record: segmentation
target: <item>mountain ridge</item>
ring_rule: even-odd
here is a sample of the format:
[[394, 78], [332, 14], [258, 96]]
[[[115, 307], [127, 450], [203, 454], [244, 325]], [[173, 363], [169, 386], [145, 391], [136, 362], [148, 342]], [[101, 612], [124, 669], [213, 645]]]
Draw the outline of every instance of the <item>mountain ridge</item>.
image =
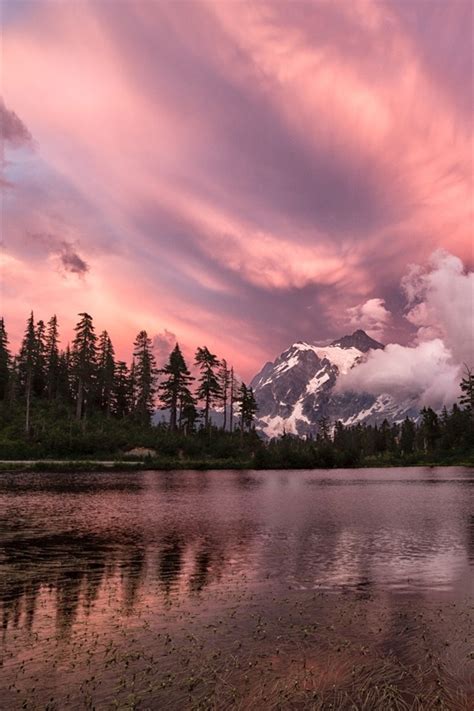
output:
[[340, 393], [335, 390], [339, 377], [367, 358], [371, 351], [385, 348], [383, 344], [370, 337], [365, 331], [358, 329], [352, 333], [341, 337], [324, 346], [304, 341], [295, 342], [279, 355], [273, 362], [268, 361], [251, 382], [259, 408], [256, 421], [256, 429], [266, 437], [271, 438], [286, 432], [301, 436], [316, 435], [321, 418], [327, 418], [332, 422], [340, 420], [347, 425], [360, 423], [375, 424], [387, 419], [391, 422], [400, 420], [407, 416], [418, 416], [416, 404], [411, 398], [400, 404], [390, 395], [381, 393], [376, 397], [367, 393]]

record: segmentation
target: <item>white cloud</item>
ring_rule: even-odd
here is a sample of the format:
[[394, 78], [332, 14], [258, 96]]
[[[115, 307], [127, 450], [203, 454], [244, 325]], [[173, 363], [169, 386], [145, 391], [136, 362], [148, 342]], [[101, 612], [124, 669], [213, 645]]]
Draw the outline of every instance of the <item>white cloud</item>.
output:
[[356, 328], [360, 328], [366, 331], [372, 338], [381, 338], [387, 325], [391, 318], [390, 312], [386, 309], [384, 300], [380, 298], [373, 298], [368, 300], [364, 303], [348, 309], [348, 314], [350, 318], [350, 325]]
[[472, 366], [474, 358], [473, 337], [474, 272], [466, 273], [460, 259], [444, 251], [438, 251], [433, 254], [427, 267], [412, 265], [402, 281], [402, 287], [407, 299], [408, 310], [405, 317], [418, 328], [413, 344], [409, 346], [390, 344], [382, 351], [372, 351], [366, 360], [340, 379], [337, 389], [345, 391], [366, 392], [376, 395], [387, 393], [401, 400], [410, 397], [417, 397], [420, 407], [426, 405], [437, 409], [445, 405], [450, 405], [459, 397], [459, 381], [464, 362]]
[[465, 272], [462, 260], [443, 250], [438, 250], [431, 257], [429, 267], [425, 269], [413, 265], [402, 281], [402, 287], [407, 297], [409, 309], [406, 316], [409, 321], [418, 327], [417, 343], [439, 336], [451, 351], [455, 362], [472, 364], [474, 357], [474, 272]]

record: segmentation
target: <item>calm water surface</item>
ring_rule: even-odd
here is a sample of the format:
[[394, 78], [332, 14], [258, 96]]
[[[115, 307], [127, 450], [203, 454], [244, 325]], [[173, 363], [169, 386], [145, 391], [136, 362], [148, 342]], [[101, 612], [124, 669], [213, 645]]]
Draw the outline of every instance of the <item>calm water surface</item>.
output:
[[273, 709], [373, 709], [474, 709], [473, 575], [474, 571], [474, 472], [463, 467], [327, 471], [246, 471], [55, 474], [0, 474], [0, 603], [2, 623], [0, 708]]

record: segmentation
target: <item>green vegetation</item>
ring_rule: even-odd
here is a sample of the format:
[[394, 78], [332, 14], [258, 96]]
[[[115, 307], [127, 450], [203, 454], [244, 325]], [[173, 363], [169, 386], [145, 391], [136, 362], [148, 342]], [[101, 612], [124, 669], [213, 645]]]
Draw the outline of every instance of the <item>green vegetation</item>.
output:
[[[460, 402], [439, 415], [430, 408], [423, 408], [418, 423], [408, 419], [399, 424], [343, 426], [341, 422], [331, 423], [322, 417], [316, 438], [302, 439], [288, 434], [266, 443], [256, 434], [253, 423], [258, 407], [251, 387], [236, 381], [233, 370], [204, 346], [196, 350], [195, 364], [198, 375], [196, 391], [191, 390], [194, 380], [177, 343], [163, 369], [157, 370], [151, 340], [144, 330], [136, 336], [132, 365], [116, 360], [113, 346], [106, 330], [96, 337], [92, 316], [82, 312], [71, 348], [60, 352], [57, 318], [53, 316], [47, 325], [30, 315], [19, 354], [12, 358], [3, 318], [0, 322], [0, 460], [66, 460], [53, 466], [67, 468], [112, 466], [98, 464], [96, 459], [124, 466], [124, 460], [131, 462], [135, 468], [319, 468], [432, 464], [474, 464], [474, 376], [468, 368], [462, 381]], [[167, 422], [152, 423], [156, 406], [167, 411]], [[223, 414], [220, 428], [211, 422], [216, 407]], [[150, 451], [129, 453], [138, 447]], [[52, 467], [52, 461], [43, 466]]]

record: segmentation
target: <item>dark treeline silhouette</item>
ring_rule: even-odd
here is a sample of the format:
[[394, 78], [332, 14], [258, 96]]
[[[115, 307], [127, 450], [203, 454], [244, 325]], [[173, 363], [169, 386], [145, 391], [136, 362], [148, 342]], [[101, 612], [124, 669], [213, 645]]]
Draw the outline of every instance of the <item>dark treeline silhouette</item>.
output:
[[[139, 331], [133, 345], [133, 356], [130, 363], [117, 359], [107, 330], [96, 334], [92, 317], [85, 312], [80, 314], [72, 343], [61, 350], [58, 321], [55, 315], [46, 323], [30, 314], [19, 351], [15, 356], [11, 352], [4, 320], [0, 319], [0, 458], [91, 457], [117, 457], [136, 447], [150, 447], [161, 457], [178, 461], [212, 459], [258, 467], [311, 467], [354, 466], [367, 463], [415, 463], [419, 461], [471, 460], [473, 444], [474, 376], [466, 366], [459, 403], [439, 414], [430, 408], [423, 408], [417, 422], [410, 419], [394, 424], [344, 426], [341, 422], [332, 423], [322, 418], [315, 438], [302, 439], [288, 434], [266, 443], [255, 433], [254, 424], [257, 406], [252, 388], [237, 380], [234, 369], [204, 346], [196, 348], [194, 364], [196, 377], [191, 372], [177, 343], [162, 368], [157, 368], [151, 340], [145, 330]], [[156, 409], [166, 410], [166, 421], [154, 423]]]
[[[116, 358], [113, 344], [107, 331], [96, 334], [92, 317], [86, 312], [80, 314], [72, 343], [62, 350], [60, 346], [58, 321], [55, 315], [46, 323], [30, 314], [18, 354], [12, 356], [4, 320], [0, 319], [0, 405], [1, 411], [0, 456], [88, 455], [94, 453], [110, 453], [131, 446], [154, 446], [164, 438], [167, 442], [163, 446], [171, 457], [179, 450], [171, 444], [197, 435], [213, 440], [217, 430], [232, 435], [238, 430], [238, 437], [231, 438], [242, 443], [246, 434], [251, 433], [257, 407], [252, 389], [236, 379], [233, 368], [214, 354], [205, 346], [197, 348], [194, 363], [197, 379], [191, 374], [178, 343], [173, 349], [165, 365], [157, 369], [152, 342], [145, 330], [140, 331], [134, 342], [131, 364]], [[167, 421], [154, 426], [153, 417], [157, 409], [167, 410]], [[223, 423], [218, 428], [211, 422], [217, 411]]]
[[[232, 571], [231, 561], [235, 555], [245, 553], [255, 531], [245, 520], [224, 526], [199, 519], [192, 522], [184, 521], [173, 527], [157, 527], [151, 538], [148, 531], [124, 526], [112, 530], [80, 531], [70, 530], [56, 533], [24, 531], [21, 538], [15, 537], [15, 517], [13, 512], [6, 520], [6, 531], [0, 547], [4, 566], [0, 574], [0, 617], [3, 635], [10, 627], [32, 629], [41, 593], [54, 592], [55, 621], [57, 634], [64, 637], [68, 635], [79, 614], [93, 608], [107, 579], [119, 583], [119, 600], [125, 613], [132, 613], [142, 590], [157, 580], [164, 599], [169, 603], [183, 596], [198, 594], [213, 582]], [[43, 490], [49, 491], [49, 481]], [[184, 586], [179, 590], [180, 581]]]

